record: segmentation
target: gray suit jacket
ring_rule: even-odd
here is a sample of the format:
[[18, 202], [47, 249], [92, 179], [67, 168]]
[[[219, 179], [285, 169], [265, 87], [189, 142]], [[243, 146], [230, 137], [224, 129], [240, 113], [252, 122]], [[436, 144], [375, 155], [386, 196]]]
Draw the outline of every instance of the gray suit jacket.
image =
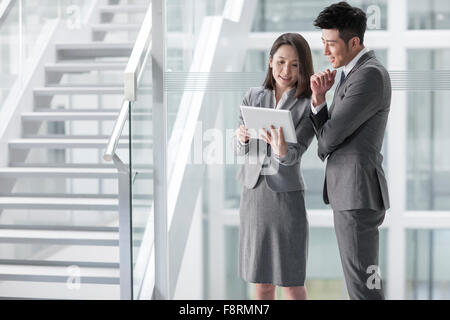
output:
[[[244, 163], [241, 167], [237, 175], [237, 179], [246, 187], [250, 189], [254, 188], [260, 175], [264, 176], [268, 185], [273, 191], [280, 192], [286, 192], [300, 190], [304, 190], [305, 186], [300, 170], [302, 154], [306, 151], [314, 136], [314, 130], [309, 119], [311, 99], [302, 98], [294, 98], [295, 88], [289, 91], [287, 99], [280, 109], [290, 110], [292, 115], [297, 137], [297, 143], [288, 143], [288, 152], [284, 157], [277, 159], [271, 150], [270, 145], [259, 139], [251, 139], [247, 144], [243, 145], [239, 142], [236, 136], [233, 137], [233, 146], [235, 154], [241, 156], [245, 156]], [[272, 91], [261, 87], [257, 87], [249, 89], [244, 98], [242, 104], [249, 106], [255, 106], [263, 108], [274, 108], [271, 104], [272, 95]], [[239, 122], [239, 126], [244, 124], [242, 116], [240, 113]]]
[[330, 204], [334, 211], [361, 209], [387, 210], [390, 206], [386, 179], [382, 167], [382, 159], [381, 150], [391, 102], [391, 86], [389, 74], [376, 58], [372, 50], [361, 57], [355, 66], [349, 73], [343, 82], [335, 92], [333, 102], [329, 110], [325, 106], [316, 116], [311, 112], [311, 119], [315, 129], [318, 142], [318, 155], [323, 162], [328, 156], [323, 194], [325, 203]]

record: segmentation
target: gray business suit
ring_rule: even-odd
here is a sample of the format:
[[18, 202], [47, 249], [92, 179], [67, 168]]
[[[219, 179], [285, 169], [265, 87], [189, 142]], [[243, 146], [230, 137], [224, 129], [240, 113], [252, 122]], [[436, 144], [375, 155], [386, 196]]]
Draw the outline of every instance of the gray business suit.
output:
[[389, 74], [376, 58], [372, 50], [362, 56], [335, 92], [333, 102], [329, 110], [325, 107], [316, 115], [310, 114], [318, 141], [318, 155], [322, 161], [328, 158], [327, 162], [323, 196], [325, 203], [330, 204], [334, 212], [334, 223], [345, 277], [350, 299], [384, 299], [383, 289], [373, 285], [375, 276], [367, 267], [378, 266], [378, 229], [384, 218], [385, 212], [389, 207], [389, 199], [387, 185], [382, 166], [381, 150], [390, 107], [391, 89]]
[[[252, 139], [244, 146], [234, 137], [233, 144], [236, 155], [244, 156], [245, 161], [237, 175], [238, 180], [243, 184], [240, 207], [239, 262], [239, 274], [244, 280], [254, 283], [269, 283], [282, 286], [303, 286], [305, 281], [308, 238], [308, 224], [304, 199], [304, 184], [300, 169], [301, 157], [308, 147], [314, 136], [314, 130], [309, 119], [310, 107], [310, 99], [294, 97], [295, 88], [284, 94], [279, 103], [279, 109], [290, 110], [296, 131], [298, 143], [288, 143], [288, 153], [278, 160], [271, 151], [271, 147], [261, 140]], [[262, 87], [249, 89], [243, 100], [243, 105], [271, 108], [275, 106], [273, 100], [273, 92]], [[240, 115], [239, 125], [244, 124]]]
[[[304, 190], [304, 182], [300, 171], [301, 157], [310, 144], [314, 135], [314, 130], [308, 118], [310, 113], [310, 99], [301, 98], [297, 99], [293, 97], [295, 88], [286, 93], [289, 96], [279, 109], [284, 110], [290, 110], [295, 128], [297, 137], [297, 144], [292, 143], [288, 143], [288, 152], [286, 156], [277, 160], [274, 155], [270, 152], [271, 148], [263, 140], [257, 139], [250, 139], [249, 143], [245, 145], [240, 144], [235, 135], [233, 138], [233, 146], [236, 155], [245, 156], [245, 163], [240, 169], [237, 176], [238, 180], [247, 188], [252, 189], [255, 185], [260, 175], [263, 174], [270, 188], [275, 191], [280, 192], [285, 192], [299, 190]], [[272, 91], [261, 87], [256, 87], [249, 90], [245, 96], [242, 103], [243, 105], [260, 107], [265, 108], [273, 108], [272, 104]], [[245, 125], [241, 114], [239, 120], [239, 125]]]

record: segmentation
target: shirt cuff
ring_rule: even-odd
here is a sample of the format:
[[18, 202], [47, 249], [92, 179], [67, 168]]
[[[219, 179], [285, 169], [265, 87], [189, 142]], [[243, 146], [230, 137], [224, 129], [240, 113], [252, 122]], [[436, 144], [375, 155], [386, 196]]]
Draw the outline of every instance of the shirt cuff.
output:
[[278, 163], [282, 164], [283, 161], [286, 160], [288, 153], [282, 157], [278, 157], [278, 154], [277, 156], [274, 152], [273, 157]]
[[242, 142], [242, 141], [238, 139], [239, 144], [242, 146], [244, 146], [248, 144], [248, 140], [247, 142]]
[[318, 106], [316, 107], [314, 107], [312, 101], [311, 103], [311, 110], [314, 115], [318, 114], [321, 109], [326, 106], [326, 102], [324, 102]]

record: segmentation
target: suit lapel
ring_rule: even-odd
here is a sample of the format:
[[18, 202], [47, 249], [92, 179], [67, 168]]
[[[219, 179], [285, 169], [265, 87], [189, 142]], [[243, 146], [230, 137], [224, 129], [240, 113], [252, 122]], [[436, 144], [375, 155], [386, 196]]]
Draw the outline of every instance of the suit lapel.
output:
[[291, 111], [298, 99], [294, 97], [296, 89], [295, 87], [288, 92], [288, 96], [286, 100], [278, 109], [281, 110], [289, 110]]
[[292, 111], [292, 109], [295, 105], [297, 101], [297, 98], [291, 97], [289, 97], [285, 102], [279, 109], [280, 110], [287, 110]]
[[330, 118], [334, 109], [335, 105], [335, 97], [340, 94], [344, 87], [344, 85], [348, 80], [348, 78], [352, 76], [352, 74], [362, 66], [366, 61], [370, 59], [375, 58], [375, 55], [373, 51], [368, 51], [368, 52], [361, 56], [361, 57], [356, 64], [348, 74], [343, 81], [336, 90], [333, 97], [333, 101], [332, 104], [329, 109], [329, 118]]

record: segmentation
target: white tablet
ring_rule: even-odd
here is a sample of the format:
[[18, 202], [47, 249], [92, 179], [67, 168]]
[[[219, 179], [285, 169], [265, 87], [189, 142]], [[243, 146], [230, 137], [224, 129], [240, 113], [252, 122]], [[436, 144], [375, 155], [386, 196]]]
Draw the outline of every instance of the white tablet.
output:
[[285, 139], [286, 142], [293, 143], [297, 143], [297, 138], [290, 110], [280, 110], [268, 108], [248, 106], [240, 106], [245, 125], [249, 132], [250, 137], [260, 139], [260, 132], [263, 128], [270, 132], [270, 125], [273, 125], [277, 129], [282, 126]]

